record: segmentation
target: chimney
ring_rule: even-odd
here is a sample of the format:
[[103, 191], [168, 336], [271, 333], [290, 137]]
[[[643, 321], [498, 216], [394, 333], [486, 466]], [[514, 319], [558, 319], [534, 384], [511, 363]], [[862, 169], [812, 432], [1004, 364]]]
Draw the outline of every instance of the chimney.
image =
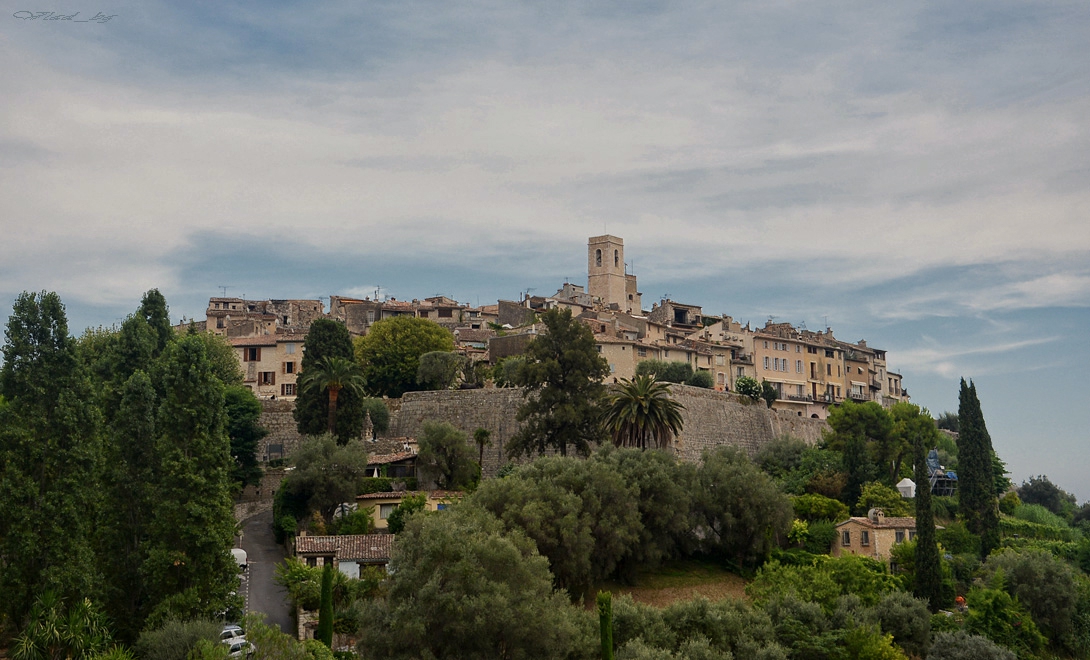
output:
[[884, 522], [885, 515], [882, 509], [878, 508], [873, 508], [868, 511], [868, 517], [872, 523], [880, 525]]

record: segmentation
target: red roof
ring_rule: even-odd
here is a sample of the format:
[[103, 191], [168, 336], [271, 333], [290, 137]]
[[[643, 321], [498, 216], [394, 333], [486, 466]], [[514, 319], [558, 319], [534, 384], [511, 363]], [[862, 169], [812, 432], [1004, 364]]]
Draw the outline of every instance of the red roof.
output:
[[394, 535], [388, 534], [368, 534], [364, 535], [315, 536], [301, 536], [296, 538], [296, 554], [304, 554], [333, 555], [340, 561], [384, 562], [389, 560]]

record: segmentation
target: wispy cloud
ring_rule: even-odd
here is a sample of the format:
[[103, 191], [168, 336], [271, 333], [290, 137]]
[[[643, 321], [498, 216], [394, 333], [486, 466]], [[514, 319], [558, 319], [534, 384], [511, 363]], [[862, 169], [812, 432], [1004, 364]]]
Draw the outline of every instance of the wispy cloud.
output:
[[931, 372], [946, 378], [955, 378], [970, 371], [964, 362], [965, 358], [980, 356], [995, 356], [1057, 341], [1062, 337], [1052, 336], [1015, 341], [1007, 341], [980, 346], [967, 347], [936, 343], [931, 346], [897, 350], [896, 361], [903, 369], [926, 373]]

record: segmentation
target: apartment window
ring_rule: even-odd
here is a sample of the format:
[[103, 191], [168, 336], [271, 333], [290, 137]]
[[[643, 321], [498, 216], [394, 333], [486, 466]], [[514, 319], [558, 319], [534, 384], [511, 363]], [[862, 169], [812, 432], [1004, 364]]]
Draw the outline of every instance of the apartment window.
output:
[[802, 373], [803, 371], [803, 362], [800, 360], [796, 360], [796, 373]]
[[862, 529], [860, 537], [862, 546], [866, 547], [870, 545], [869, 535], [869, 531]]
[[763, 366], [765, 370], [768, 370], [770, 365], [770, 358], [766, 356], [763, 359]]
[[217, 328], [220, 329], [224, 328], [224, 319], [222, 318], [217, 318], [216, 325]]
[[284, 345], [285, 353], [291, 355], [295, 354], [296, 345], [293, 343], [288, 343]]
[[897, 530], [895, 534], [896, 539], [895, 542], [898, 543], [902, 543], [905, 539], [905, 532], [902, 530]]
[[384, 520], [388, 519], [390, 515], [393, 511], [397, 505], [392, 503], [390, 504], [381, 504], [379, 508], [379, 515], [380, 519]]
[[258, 347], [249, 347], [243, 349], [243, 362], [249, 362], [260, 361], [261, 357], [261, 349]]
[[838, 377], [840, 377], [842, 375], [841, 371], [841, 367], [842, 366], [838, 365], [838, 370], [837, 368], [838, 373]]
[[810, 378], [812, 379], [816, 379], [816, 363], [812, 362], [810, 364]]
[[275, 385], [275, 372], [259, 372], [259, 385], [265, 386], [266, 385]]
[[825, 352], [825, 357], [829, 358], [833, 358], [835, 353], [831, 350], [826, 349]]
[[744, 368], [742, 367], [737, 367], [737, 376], [740, 377], [744, 376]]
[[916, 536], [916, 534], [915, 530], [910, 530], [909, 533], [909, 540], [915, 540]]
[[296, 384], [292, 383], [284, 383], [281, 387], [281, 396], [296, 396]]
[[718, 372], [717, 375], [717, 380], [718, 384], [723, 385], [725, 385], [726, 379], [726, 374], [722, 372]]
[[773, 370], [775, 371], [779, 371], [780, 369], [780, 359], [778, 358], [774, 358], [773, 361]]
[[836, 390], [836, 396], [839, 397], [837, 398], [842, 397], [841, 387], [837, 385]]
[[763, 348], [768, 349], [769, 347], [769, 343], [766, 341], [764, 341], [763, 344]]
[[287, 374], [291, 374], [295, 373], [295, 362], [293, 361], [283, 362], [283, 373]]
[[801, 345], [796, 345], [795, 347], [796, 351], [794, 352], [798, 353], [801, 353]]
[[716, 365], [719, 366], [723, 366], [725, 363], [725, 356], [721, 355], [717, 355], [716, 358]]
[[600, 345], [596, 345], [596, 349], [598, 353], [602, 353], [602, 346]]
[[367, 313], [367, 320], [368, 324], [374, 323], [375, 319], [375, 314], [374, 310], [368, 310]]
[[438, 310], [438, 318], [453, 318], [453, 310], [448, 308], [444, 309], [442, 308]]
[[640, 347], [638, 348], [637, 349], [637, 353], [638, 357], [646, 357], [647, 352], [645, 348]]
[[843, 547], [851, 547], [851, 540], [850, 531], [844, 530], [846, 531], [842, 531], [841, 538], [841, 542]]
[[827, 369], [827, 375], [831, 376], [831, 364], [828, 364], [826, 365]]

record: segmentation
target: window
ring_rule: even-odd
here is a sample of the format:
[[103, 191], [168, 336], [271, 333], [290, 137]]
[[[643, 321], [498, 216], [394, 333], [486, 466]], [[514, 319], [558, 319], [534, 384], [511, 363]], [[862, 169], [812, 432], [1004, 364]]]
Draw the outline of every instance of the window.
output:
[[718, 372], [717, 375], [717, 380], [718, 384], [723, 385], [725, 385], [726, 381], [726, 376], [727, 375], [722, 372]]
[[851, 543], [850, 531], [844, 530], [846, 531], [842, 531], [841, 538], [841, 542], [843, 547], [850, 547]]
[[295, 354], [295, 349], [296, 347], [294, 343], [288, 343], [284, 345], [286, 355], [291, 355]]
[[796, 373], [802, 373], [803, 371], [803, 362], [800, 360], [796, 360]]
[[826, 349], [824, 352], [825, 353], [825, 357], [829, 358], [833, 358], [835, 353], [831, 350]]
[[295, 373], [295, 362], [293, 361], [283, 362], [283, 373], [287, 374], [291, 374]]
[[453, 318], [453, 310], [448, 308], [440, 308], [438, 311], [438, 318]]
[[243, 362], [249, 362], [260, 361], [261, 349], [258, 347], [243, 348]]
[[380, 519], [385, 520], [389, 517], [392, 512], [397, 505], [392, 503], [390, 504], [381, 504], [379, 508], [379, 515]]
[[870, 546], [869, 535], [869, 531], [863, 529], [860, 534], [861, 545], [865, 547]]
[[817, 352], [817, 348], [812, 346], [808, 346], [807, 348], [807, 352], [811, 354], [816, 354]]
[[897, 530], [895, 534], [896, 539], [894, 543], [902, 543], [905, 539], [905, 532], [902, 530]]
[[744, 376], [744, 368], [742, 367], [737, 367], [737, 376], [740, 377]]
[[769, 369], [770, 362], [770, 358], [766, 356], [763, 359], [763, 366], [765, 370]]
[[259, 372], [259, 385], [263, 386], [268, 385], [275, 385], [275, 372]]
[[827, 375], [831, 376], [831, 364], [828, 364], [826, 365], [827, 369]]
[[281, 387], [281, 396], [296, 396], [296, 384], [292, 383], [284, 383]]
[[716, 365], [719, 366], [723, 366], [725, 363], [725, 356], [721, 355], [717, 355], [716, 358]]
[[375, 314], [374, 310], [368, 310], [367, 315], [367, 321], [369, 324], [374, 323], [375, 319]]
[[223, 318], [217, 318], [216, 325], [217, 328], [220, 329], [224, 328], [224, 322]]
[[774, 358], [773, 363], [773, 370], [778, 371], [780, 370], [780, 359], [778, 358]]
[[437, 510], [440, 511], [444, 510], [447, 508], [447, 504], [443, 503], [439, 503], [435, 506], [437, 506]]
[[618, 250], [614, 250], [614, 265], [615, 267], [619, 267], [619, 252]]
[[602, 266], [602, 252], [599, 248], [595, 252], [595, 264], [598, 268]]
[[916, 536], [916, 534], [915, 530], [910, 530], [909, 533], [909, 540], [915, 540]]
[[637, 349], [637, 353], [638, 357], [646, 357], [647, 352], [645, 348], [640, 347], [638, 348]]
[[602, 346], [600, 345], [596, 345], [596, 349], [598, 353], [602, 353]]
[[801, 353], [801, 345], [796, 345], [795, 347], [796, 351], [794, 352], [798, 353]]
[[769, 347], [769, 343], [766, 341], [764, 341], [763, 344], [763, 348], [768, 349]]

